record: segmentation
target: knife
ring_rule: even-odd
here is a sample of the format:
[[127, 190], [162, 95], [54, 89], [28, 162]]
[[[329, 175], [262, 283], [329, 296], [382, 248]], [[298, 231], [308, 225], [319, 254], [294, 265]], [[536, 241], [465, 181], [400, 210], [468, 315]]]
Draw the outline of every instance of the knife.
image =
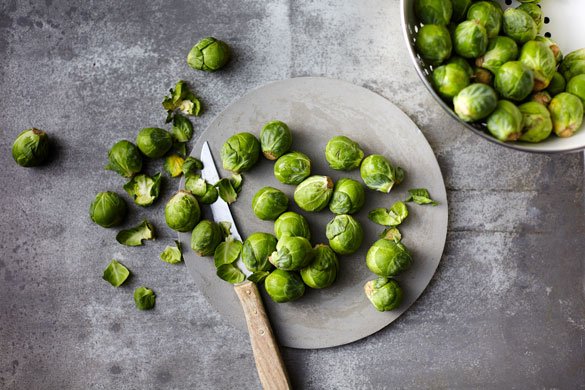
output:
[[[291, 389], [289, 378], [285, 367], [259, 292], [255, 283], [247, 280], [234, 285], [234, 289], [241, 303], [246, 320], [253, 352], [260, 381], [264, 389]], [[214, 221], [219, 222], [225, 221], [231, 224], [231, 235], [238, 240], [242, 240], [228, 205], [223, 199], [219, 198], [210, 206]], [[219, 174], [215, 165], [208, 142], [203, 143], [201, 158], [203, 165], [201, 172], [201, 177], [210, 183], [217, 183], [220, 179]], [[243, 263], [240, 256], [236, 264], [241, 271], [248, 277], [251, 273]]]

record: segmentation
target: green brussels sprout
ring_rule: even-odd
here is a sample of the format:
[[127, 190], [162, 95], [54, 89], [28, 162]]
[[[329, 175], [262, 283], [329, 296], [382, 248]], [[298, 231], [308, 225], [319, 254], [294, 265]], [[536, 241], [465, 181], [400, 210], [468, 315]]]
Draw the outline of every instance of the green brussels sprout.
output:
[[466, 19], [467, 13], [469, 8], [472, 3], [472, 0], [451, 0], [452, 6], [452, 13], [451, 22], [460, 22]]
[[237, 173], [249, 170], [258, 160], [261, 148], [260, 143], [254, 135], [246, 132], [242, 132], [231, 136], [223, 145], [220, 153], [223, 164], [223, 168], [232, 172]]
[[274, 175], [279, 181], [285, 184], [298, 185], [310, 175], [311, 171], [311, 162], [308, 156], [300, 152], [291, 152], [280, 157], [276, 162], [274, 166]]
[[420, 28], [417, 34], [415, 44], [417, 50], [421, 57], [429, 62], [433, 65], [438, 65], [450, 57], [452, 49], [452, 43], [450, 34], [448, 30], [445, 26], [432, 24], [426, 24]]
[[144, 128], [137, 134], [136, 143], [141, 152], [148, 157], [153, 158], [159, 158], [165, 155], [173, 145], [173, 142], [171, 134], [165, 130], [160, 128]]
[[114, 259], [109, 264], [103, 272], [102, 278], [113, 286], [118, 287], [126, 281], [130, 274], [130, 272], [125, 266]]
[[559, 71], [563, 74], [565, 80], [569, 80], [576, 76], [580, 74], [585, 74], [585, 48], [580, 49], [570, 53], [564, 58], [560, 65]]
[[274, 302], [281, 303], [293, 301], [303, 296], [305, 290], [305, 286], [300, 277], [297, 273], [288, 272], [280, 269], [276, 269], [267, 276], [264, 282], [265, 290]]
[[519, 61], [510, 61], [501, 66], [495, 74], [495, 88], [504, 98], [517, 101], [521, 101], [530, 95], [534, 88], [534, 80], [532, 70]]
[[489, 131], [493, 136], [502, 141], [516, 141], [521, 135], [523, 120], [522, 114], [516, 105], [506, 100], [500, 100], [498, 103], [496, 108], [487, 120], [487, 127]]
[[529, 102], [518, 106], [523, 116], [523, 122], [522, 135], [520, 138], [521, 141], [536, 143], [542, 141], [550, 136], [553, 126], [550, 114], [547, 108], [541, 104], [534, 102]]
[[133, 176], [142, 169], [142, 157], [138, 148], [130, 142], [126, 140], [121, 140], [112, 146], [108, 153], [109, 162], [105, 167], [105, 169], [113, 171], [125, 177], [129, 178]]
[[483, 56], [476, 59], [476, 65], [483, 68], [487, 69], [495, 74], [503, 64], [517, 59], [518, 55], [518, 48], [515, 41], [508, 37], [503, 36], [499, 36], [489, 40], [487, 51]]
[[475, 83], [465, 88], [453, 99], [454, 109], [458, 116], [463, 120], [467, 122], [477, 121], [490, 115], [497, 106], [497, 96], [493, 88], [485, 84], [479, 83]]
[[472, 4], [469, 9], [467, 15], [467, 20], [479, 22], [486, 30], [489, 39], [497, 37], [501, 29], [503, 16], [503, 12], [499, 4], [489, 1], [480, 1]]
[[415, 0], [414, 5], [414, 10], [417, 17], [423, 24], [447, 25], [451, 19], [453, 10], [452, 4], [450, 0]]
[[530, 99], [531, 101], [539, 103], [545, 106], [549, 105], [552, 98], [550, 94], [546, 91], [542, 91], [534, 93], [533, 93]]
[[287, 196], [281, 191], [272, 187], [264, 187], [255, 194], [252, 201], [252, 208], [255, 215], [262, 220], [276, 220], [278, 216], [287, 210], [289, 201]]
[[432, 74], [432, 80], [435, 90], [443, 97], [447, 99], [451, 99], [457, 95], [462, 89], [468, 86], [470, 82], [470, 78], [464, 68], [457, 64], [453, 63], [436, 67]]
[[546, 91], [553, 97], [557, 95], [562, 92], [565, 92], [566, 86], [566, 82], [562, 74], [558, 72], [555, 72], [548, 87], [547, 87]]
[[32, 167], [41, 165], [47, 158], [49, 153], [49, 139], [47, 135], [44, 131], [35, 128], [31, 128], [23, 131], [18, 135], [13, 144], [12, 149], [12, 156], [16, 163], [23, 167]]
[[469, 20], [461, 23], [455, 29], [453, 46], [456, 53], [462, 57], [467, 58], [476, 58], [483, 55], [487, 49], [488, 37], [486, 30], [480, 22], [473, 20]]
[[312, 263], [306, 267], [300, 270], [301, 277], [304, 283], [310, 287], [316, 289], [320, 289], [328, 287], [335, 281], [339, 267], [339, 262], [335, 252], [327, 245], [323, 244], [319, 244], [314, 247], [315, 257]]
[[475, 68], [474, 69], [474, 73], [472, 77], [473, 82], [476, 83], [480, 83], [488, 85], [490, 85], [491, 87], [494, 76], [489, 70], [478, 67], [477, 67]]
[[522, 10], [512, 8], [508, 8], [504, 13], [503, 27], [504, 33], [518, 43], [524, 43], [535, 39], [537, 32], [537, 27], [533, 19], [529, 14]]
[[265, 157], [270, 160], [276, 160], [290, 150], [292, 143], [292, 135], [287, 125], [283, 122], [275, 120], [277, 121], [270, 121], [264, 125], [260, 133], [260, 142], [262, 151]]
[[462, 67], [465, 71], [469, 78], [471, 78], [474, 72], [474, 71], [468, 60], [458, 56], [452, 56], [447, 62], [447, 64], [456, 64]]
[[525, 43], [520, 52], [519, 61], [523, 63], [528, 68], [533, 71], [534, 77], [534, 91], [539, 91], [543, 90], [548, 86], [556, 71], [556, 64], [553, 53], [547, 45], [541, 42], [535, 41], [530, 41]]
[[546, 44], [551, 50], [552, 51], [556, 61], [557, 65], [560, 64], [563, 58], [563, 54], [559, 47], [557, 43], [551, 39], [547, 37], [540, 36], [536, 36], [535, 40]]
[[353, 214], [359, 211], [365, 203], [365, 191], [362, 184], [352, 179], [346, 178], [342, 178], [336, 182], [331, 200], [329, 206], [330, 211], [336, 214]]
[[580, 98], [583, 104], [585, 105], [585, 74], [580, 74], [570, 79], [566, 86], [566, 92], [570, 93]]
[[135, 304], [137, 309], [142, 310], [148, 310], [152, 309], [155, 305], [156, 296], [152, 289], [142, 286], [135, 289], [134, 294], [134, 298]]
[[312, 212], [318, 212], [327, 206], [332, 196], [334, 184], [331, 178], [327, 176], [316, 176], [310, 176], [298, 185], [294, 192], [294, 200], [296, 203], [302, 210]]
[[307, 220], [301, 215], [291, 211], [284, 213], [277, 218], [274, 224], [274, 231], [276, 236], [278, 240], [285, 236], [294, 236], [303, 237], [309, 240], [311, 237], [310, 229]]
[[544, 15], [542, 9], [537, 5], [533, 3], [525, 3], [516, 8], [525, 12], [532, 18], [535, 23], [537, 33], [539, 33], [543, 25], [544, 21]]
[[349, 171], [359, 167], [364, 157], [364, 153], [358, 143], [345, 136], [334, 136], [327, 142], [325, 153], [326, 160], [331, 168], [337, 170]]
[[275, 251], [269, 256], [269, 260], [276, 268], [289, 271], [298, 270], [305, 267], [310, 264], [314, 257], [314, 251], [309, 241], [304, 237], [284, 235], [278, 240]]
[[154, 229], [153, 225], [145, 219], [139, 224], [131, 228], [122, 230], [116, 235], [116, 239], [120, 244], [128, 246], [142, 246], [144, 240], [152, 240], [155, 238]]
[[374, 154], [365, 158], [362, 163], [360, 169], [360, 174], [362, 179], [368, 188], [385, 193], [389, 193], [394, 185], [398, 185], [404, 180], [405, 172], [401, 167], [393, 167], [385, 157], [381, 155]]
[[247, 269], [252, 272], [269, 271], [272, 266], [268, 258], [276, 251], [277, 240], [275, 236], [271, 234], [258, 232], [260, 233], [252, 233], [244, 242], [242, 252], [242, 260]]
[[123, 187], [126, 191], [134, 200], [137, 205], [145, 207], [151, 205], [158, 197], [160, 193], [161, 180], [162, 176], [158, 173], [151, 177], [145, 174], [141, 174], [134, 177], [127, 183]]
[[186, 191], [180, 190], [169, 200], [165, 207], [165, 219], [168, 226], [172, 229], [181, 232], [186, 232], [192, 230], [199, 221], [200, 217], [200, 209], [197, 201], [194, 195]]
[[194, 45], [188, 54], [187, 58], [187, 62], [190, 67], [196, 70], [201, 70], [211, 72], [213, 72], [220, 69], [226, 65], [230, 59], [231, 55], [231, 51], [228, 45], [224, 42], [212, 37], [202, 38], [196, 45]]
[[381, 312], [394, 310], [400, 306], [403, 298], [403, 293], [401, 288], [396, 280], [383, 277], [379, 277], [366, 283], [364, 286], [364, 290], [367, 297], [375, 308], [377, 310]]
[[218, 223], [208, 220], [201, 220], [195, 227], [192, 232], [190, 244], [194, 252], [199, 256], [212, 256], [218, 246], [224, 238], [224, 233]]
[[350, 215], [342, 214], [334, 217], [326, 226], [326, 236], [332, 249], [337, 253], [342, 255], [351, 254], [357, 251], [361, 245], [364, 235], [363, 230], [359, 222]]
[[127, 212], [127, 207], [124, 199], [114, 192], [102, 192], [98, 193], [92, 202], [89, 210], [90, 218], [97, 224], [105, 228], [107, 228], [119, 225], [123, 222]]
[[576, 96], [567, 92], [563, 92], [554, 97], [549, 105], [549, 109], [553, 123], [553, 130], [557, 136], [564, 138], [572, 136], [580, 127], [583, 121], [583, 112], [584, 110], [582, 101]]
[[412, 263], [412, 258], [407, 248], [400, 242], [393, 241], [386, 239], [379, 239], [371, 246], [366, 255], [366, 263], [368, 268], [374, 273], [379, 276], [385, 277], [389, 277], [397, 275], [410, 267]]

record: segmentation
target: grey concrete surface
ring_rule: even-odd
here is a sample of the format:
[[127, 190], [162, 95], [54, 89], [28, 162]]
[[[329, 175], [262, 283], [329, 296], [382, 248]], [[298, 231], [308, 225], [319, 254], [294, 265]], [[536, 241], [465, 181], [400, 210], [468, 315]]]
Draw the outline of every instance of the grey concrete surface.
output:
[[[259, 387], [247, 334], [237, 331], [212, 310], [182, 265], [172, 266], [160, 261], [157, 256], [175, 235], [165, 228], [161, 207], [178, 181], [168, 180], [162, 200], [152, 209], [132, 210], [127, 226], [148, 215], [158, 228], [159, 239], [140, 248], [125, 248], [114, 242], [115, 231], [98, 228], [88, 220], [87, 209], [95, 192], [111, 189], [120, 191], [124, 180], [102, 169], [109, 147], [120, 138], [132, 139], [141, 127], [164, 124], [160, 98], [180, 77], [191, 82], [204, 101], [206, 113], [194, 122], [198, 133], [230, 102], [252, 88], [273, 80], [306, 75], [336, 77], [364, 86], [392, 100], [420, 126], [437, 154], [449, 190], [450, 222], [448, 241], [438, 272], [420, 300], [393, 325], [354, 344], [323, 350], [283, 350], [284, 359], [296, 388], [321, 389], [470, 388], [585, 388], [584, 214], [583, 159], [580, 154], [554, 156], [532, 155], [506, 150], [470, 134], [440, 110], [420, 84], [407, 57], [400, 29], [398, 1], [308, 1], [262, 0], [82, 2], [4, 0], [0, 5], [0, 254], [0, 389], [222, 389]], [[55, 157], [47, 167], [26, 170], [13, 164], [9, 148], [18, 131], [33, 126], [47, 130], [55, 141]], [[236, 58], [225, 71], [207, 75], [190, 70], [184, 60], [189, 47], [200, 37], [209, 35], [220, 37], [232, 44]], [[112, 257], [124, 262], [135, 274], [128, 284], [116, 290], [101, 280], [102, 270]], [[154, 312], [135, 311], [131, 296], [133, 288], [143, 283], [153, 288], [158, 296]]]

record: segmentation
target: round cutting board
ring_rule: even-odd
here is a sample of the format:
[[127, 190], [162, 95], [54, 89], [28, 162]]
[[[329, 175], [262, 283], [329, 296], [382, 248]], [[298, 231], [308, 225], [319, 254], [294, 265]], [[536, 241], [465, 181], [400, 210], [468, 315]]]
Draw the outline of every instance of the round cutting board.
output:
[[[254, 90], [233, 103], [215, 119], [201, 136], [193, 149], [193, 156], [199, 157], [203, 141], [208, 141], [221, 177], [230, 177], [222, 168], [219, 152], [224, 141], [234, 133], [246, 131], [257, 135], [265, 122], [277, 119], [288, 124], [293, 134], [293, 148], [308, 155], [312, 162], [312, 174], [329, 175], [335, 180], [350, 177], [361, 181], [358, 170], [347, 172], [334, 171], [328, 167], [324, 154], [327, 141], [335, 135], [346, 135], [359, 143], [367, 154], [383, 154], [395, 165], [403, 167], [407, 172], [405, 181], [387, 194], [367, 190], [366, 205], [355, 216], [364, 227], [365, 239], [359, 251], [351, 255], [339, 256], [340, 268], [337, 281], [329, 288], [321, 290], [306, 289], [305, 295], [297, 301], [279, 304], [272, 302], [260, 285], [264, 302], [276, 335], [281, 345], [297, 348], [326, 348], [352, 342], [372, 334], [390, 324], [409, 308], [425, 289], [438, 266], [446, 239], [448, 214], [446, 192], [440, 168], [430, 146], [416, 125], [399, 109], [386, 99], [364, 88], [342, 81], [323, 78], [296, 78], [271, 83]], [[407, 199], [407, 189], [425, 187], [439, 204], [435, 207], [408, 203], [410, 215], [400, 227], [404, 243], [411, 251], [414, 261], [413, 266], [397, 278], [404, 291], [404, 301], [398, 309], [390, 312], [377, 312], [363, 293], [363, 284], [377, 277], [366, 268], [365, 253], [384, 228], [368, 220], [367, 213], [377, 207], [389, 208], [395, 201]], [[251, 209], [252, 196], [263, 186], [272, 186], [283, 190], [291, 200], [291, 210], [302, 213], [309, 221], [313, 244], [326, 243], [325, 226], [334, 216], [328, 209], [315, 213], [301, 212], [292, 200], [295, 187], [279, 183], [273, 175], [273, 162], [262, 158], [251, 171], [244, 173], [244, 186], [236, 202], [230, 206], [239, 231], [243, 238], [255, 232], [273, 232], [273, 222], [256, 219]], [[183, 243], [185, 262], [198, 287], [217, 311], [234, 326], [246, 331], [244, 316], [232, 286], [216, 277], [213, 259], [199, 257], [189, 248], [190, 233], [182, 233], [179, 240]], [[203, 206], [204, 218], [211, 218], [209, 209]]]

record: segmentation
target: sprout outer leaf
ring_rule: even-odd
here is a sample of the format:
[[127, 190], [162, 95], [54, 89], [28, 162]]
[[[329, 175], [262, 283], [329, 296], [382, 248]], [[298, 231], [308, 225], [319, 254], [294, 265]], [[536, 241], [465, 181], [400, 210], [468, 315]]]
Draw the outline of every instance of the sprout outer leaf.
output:
[[110, 283], [113, 287], [118, 287], [124, 283], [130, 275], [130, 271], [123, 265], [114, 259], [109, 264], [103, 272], [103, 279]]
[[121, 244], [129, 246], [143, 246], [143, 240], [150, 240], [154, 239], [154, 226], [145, 219], [143, 222], [133, 228], [122, 230], [116, 235], [116, 240]]

